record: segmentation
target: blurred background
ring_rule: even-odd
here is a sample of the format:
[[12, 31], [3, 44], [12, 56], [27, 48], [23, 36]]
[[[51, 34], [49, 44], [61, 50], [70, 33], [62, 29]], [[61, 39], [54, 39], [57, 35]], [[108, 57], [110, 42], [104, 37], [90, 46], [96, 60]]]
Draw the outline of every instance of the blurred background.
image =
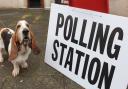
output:
[[[70, 1], [76, 2], [81, 1], [85, 1], [83, 0], [0, 0], [0, 8], [39, 8], [50, 9], [51, 2], [52, 3], [56, 3], [69, 4]], [[128, 0], [109, 0], [109, 11], [111, 14], [115, 14], [124, 16], [128, 16]], [[90, 0], [90, 2], [93, 1], [97, 1], [97, 0]], [[95, 2], [91, 2], [93, 3]], [[101, 0], [98, 0], [99, 1]]]

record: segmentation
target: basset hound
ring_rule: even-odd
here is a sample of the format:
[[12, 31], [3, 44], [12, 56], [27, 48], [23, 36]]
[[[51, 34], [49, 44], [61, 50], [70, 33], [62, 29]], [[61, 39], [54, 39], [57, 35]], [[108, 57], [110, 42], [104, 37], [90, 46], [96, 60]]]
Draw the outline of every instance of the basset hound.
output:
[[40, 49], [37, 47], [35, 37], [28, 22], [24, 20], [19, 20], [21, 21], [17, 21], [19, 22], [17, 23], [15, 32], [9, 28], [2, 28], [0, 31], [0, 62], [3, 62], [2, 52], [1, 52], [4, 47], [6, 51], [7, 51], [9, 56], [8, 60], [13, 64], [13, 69], [12, 74], [14, 77], [18, 75], [20, 71], [20, 67], [23, 68], [27, 68], [28, 66], [27, 62], [26, 62], [31, 52], [31, 50], [32, 50], [34, 54], [38, 54], [40, 53]]

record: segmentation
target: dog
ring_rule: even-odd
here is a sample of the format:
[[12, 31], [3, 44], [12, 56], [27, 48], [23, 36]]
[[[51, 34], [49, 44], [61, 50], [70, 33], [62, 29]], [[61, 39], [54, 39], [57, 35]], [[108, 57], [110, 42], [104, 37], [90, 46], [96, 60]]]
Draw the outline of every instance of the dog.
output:
[[36, 44], [35, 36], [34, 35], [32, 31], [31, 30], [30, 24], [26, 21], [25, 20], [21, 20], [17, 22], [15, 33], [12, 29], [8, 28], [2, 28], [0, 31], [0, 62], [3, 62], [4, 61], [2, 55], [2, 49], [5, 48], [5, 49], [8, 53], [9, 57], [8, 59], [13, 65], [13, 69], [12, 74], [15, 78], [19, 73], [20, 71], [20, 67], [23, 68], [27, 68], [28, 66], [27, 62], [26, 62], [32, 50], [35, 55], [39, 54], [40, 52], [40, 50]]

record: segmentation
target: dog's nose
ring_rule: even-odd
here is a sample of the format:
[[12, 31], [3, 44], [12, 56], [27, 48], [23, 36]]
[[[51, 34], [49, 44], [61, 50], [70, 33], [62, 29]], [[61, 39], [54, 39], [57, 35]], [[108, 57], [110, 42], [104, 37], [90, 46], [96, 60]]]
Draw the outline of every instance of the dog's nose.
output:
[[29, 31], [27, 30], [29, 29], [24, 29], [23, 32], [24, 35], [27, 36]]

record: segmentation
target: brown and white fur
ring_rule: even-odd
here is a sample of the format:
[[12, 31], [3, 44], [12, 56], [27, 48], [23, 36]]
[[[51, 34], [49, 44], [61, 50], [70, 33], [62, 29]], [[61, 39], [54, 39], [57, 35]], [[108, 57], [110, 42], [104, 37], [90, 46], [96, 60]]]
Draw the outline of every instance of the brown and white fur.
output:
[[[34, 54], [39, 54], [40, 52], [39, 48], [37, 47], [34, 35], [32, 31], [31, 30], [30, 26], [28, 22], [24, 20], [21, 20], [17, 23], [15, 32], [12, 30], [8, 28], [3, 28], [0, 33], [0, 35], [2, 39], [0, 39], [1, 40], [0, 44], [2, 44], [2, 46], [0, 48], [1, 50], [3, 48], [3, 45], [4, 43], [4, 48], [8, 51], [9, 57], [9, 62], [10, 60], [13, 65], [13, 69], [12, 74], [14, 77], [18, 75], [20, 71], [20, 67], [25, 68], [29, 67], [28, 66], [27, 62], [26, 62], [31, 52], [31, 50], [32, 50]], [[7, 33], [9, 31], [11, 35], [12, 33], [12, 35], [8, 43], [10, 44], [5, 44], [6, 42], [4, 42], [4, 40], [6, 41], [6, 39], [2, 36], [5, 31]], [[0, 61], [3, 62], [3, 58], [1, 52], [1, 51], [0, 49]], [[6, 37], [9, 35], [5, 34], [7, 35]], [[1, 42], [3, 41], [3, 43]]]

